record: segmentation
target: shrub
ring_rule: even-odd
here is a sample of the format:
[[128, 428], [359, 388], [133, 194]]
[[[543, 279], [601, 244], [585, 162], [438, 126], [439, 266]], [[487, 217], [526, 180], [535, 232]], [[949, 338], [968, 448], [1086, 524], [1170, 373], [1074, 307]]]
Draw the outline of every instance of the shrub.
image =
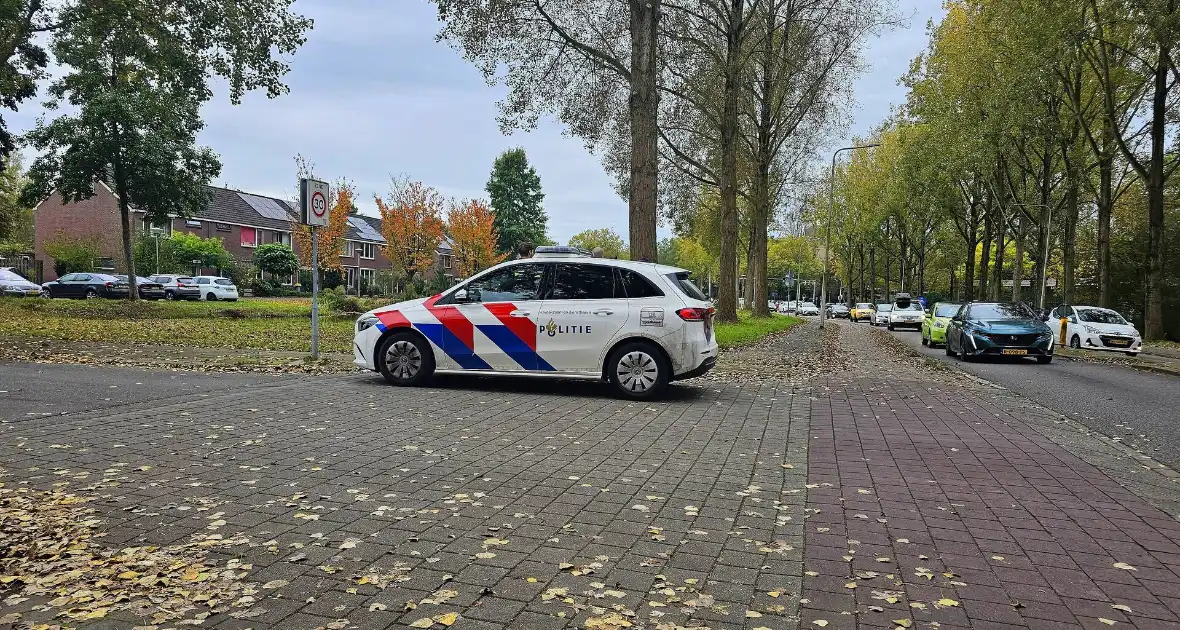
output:
[[68, 273], [81, 272], [91, 272], [95, 270], [95, 261], [102, 256], [101, 249], [95, 239], [90, 237], [72, 237], [62, 232], [57, 232], [54, 237], [45, 243], [45, 253], [54, 259], [54, 271], [59, 277]]
[[333, 312], [350, 314], [363, 312], [360, 301], [354, 296], [347, 295], [343, 287], [337, 286], [336, 288], [321, 291], [319, 298], [321, 305]]
[[289, 277], [299, 270], [299, 261], [291, 247], [280, 243], [269, 243], [256, 248], [253, 257], [254, 266], [265, 273], [282, 277]]

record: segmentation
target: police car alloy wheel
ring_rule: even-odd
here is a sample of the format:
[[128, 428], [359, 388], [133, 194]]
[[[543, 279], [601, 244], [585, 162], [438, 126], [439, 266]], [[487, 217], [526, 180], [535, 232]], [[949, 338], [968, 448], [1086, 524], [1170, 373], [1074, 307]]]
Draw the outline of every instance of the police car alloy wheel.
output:
[[392, 335], [383, 343], [379, 356], [381, 373], [390, 383], [401, 386], [409, 386], [418, 384], [430, 378], [434, 370], [433, 352], [411, 333], [401, 332]]
[[608, 364], [608, 378], [621, 394], [629, 398], [638, 399], [646, 399], [655, 397], [665, 389], [669, 380], [669, 366], [661, 353], [651, 344], [639, 342], [625, 344], [614, 352]]

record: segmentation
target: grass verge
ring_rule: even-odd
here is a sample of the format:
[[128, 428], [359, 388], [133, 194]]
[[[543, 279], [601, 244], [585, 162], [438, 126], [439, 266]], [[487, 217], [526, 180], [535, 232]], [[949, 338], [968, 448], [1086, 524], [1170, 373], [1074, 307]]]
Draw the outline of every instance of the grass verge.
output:
[[719, 347], [724, 348], [731, 348], [751, 344], [769, 335], [786, 331], [803, 322], [803, 320], [795, 317], [773, 314], [768, 317], [755, 317], [748, 311], [739, 311], [737, 323], [716, 323], [715, 333]]
[[[306, 352], [310, 351], [310, 304], [306, 302], [262, 299], [244, 299], [235, 303], [181, 302], [130, 302], [119, 300], [54, 300], [19, 298], [0, 298], [0, 337], [112, 343], [139, 343], [234, 349], [255, 349]], [[351, 352], [354, 316], [335, 316], [322, 310], [320, 348], [324, 352]]]

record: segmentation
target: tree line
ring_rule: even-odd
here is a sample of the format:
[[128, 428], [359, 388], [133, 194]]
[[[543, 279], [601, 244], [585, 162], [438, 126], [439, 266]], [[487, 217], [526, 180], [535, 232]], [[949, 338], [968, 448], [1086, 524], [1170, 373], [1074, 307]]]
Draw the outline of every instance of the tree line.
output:
[[817, 226], [825, 217], [829, 185], [837, 197], [835, 254], [842, 278], [866, 297], [880, 288], [939, 293], [959, 299], [1024, 301], [1036, 307], [1089, 303], [1115, 308], [1142, 324], [1146, 339], [1176, 338], [1180, 321], [1176, 314], [1180, 260], [1177, 249], [1180, 191], [1174, 176], [1180, 161], [1176, 48], [1180, 41], [1180, 11], [1175, 0], [957, 0], [948, 3], [945, 18], [929, 27], [929, 44], [902, 80], [909, 90], [906, 104], [866, 140], [882, 146], [853, 155], [809, 205], [811, 218]]
[[843, 125], [852, 77], [859, 68], [861, 48], [870, 35], [896, 22], [889, 0], [593, 0], [575, 3], [556, 3], [539, 0], [434, 0], [444, 26], [439, 37], [453, 43], [493, 81], [502, 81], [510, 90], [500, 105], [503, 128], [532, 128], [541, 115], [553, 114], [600, 154], [629, 203], [628, 242], [632, 259], [656, 260], [659, 254], [655, 228], [662, 217], [682, 234], [716, 244], [718, 285], [718, 318], [724, 321], [736, 321], [738, 273], [743, 264], [748, 270], [749, 303], [757, 315], [767, 313], [769, 233], [782, 209], [800, 189], [803, 172], [827, 137]]

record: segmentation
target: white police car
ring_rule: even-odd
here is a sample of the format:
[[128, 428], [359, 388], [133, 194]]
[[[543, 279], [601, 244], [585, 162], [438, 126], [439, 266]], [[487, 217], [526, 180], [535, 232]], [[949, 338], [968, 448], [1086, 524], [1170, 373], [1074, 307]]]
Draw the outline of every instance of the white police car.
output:
[[368, 312], [357, 319], [354, 351], [356, 364], [379, 373], [395, 385], [417, 385], [439, 372], [516, 374], [608, 380], [623, 396], [642, 400], [658, 396], [670, 381], [702, 375], [716, 365], [717, 345], [713, 332], [714, 309], [683, 269], [650, 263], [593, 258], [581, 250], [565, 247], [538, 247], [533, 258], [503, 262], [434, 297], [397, 303]]

